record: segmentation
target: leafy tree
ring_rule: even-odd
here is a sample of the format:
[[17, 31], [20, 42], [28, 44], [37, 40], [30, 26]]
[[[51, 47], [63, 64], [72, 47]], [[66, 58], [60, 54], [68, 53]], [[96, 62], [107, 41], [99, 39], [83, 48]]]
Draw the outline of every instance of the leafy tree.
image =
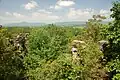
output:
[[118, 1], [117, 1], [113, 3], [113, 7], [111, 8], [111, 12], [112, 12], [111, 16], [114, 20], [114, 21], [110, 23], [108, 28], [107, 29], [106, 36], [107, 34], [107, 39], [108, 39], [110, 44], [109, 48], [111, 48], [108, 50], [111, 50], [107, 53], [111, 55], [109, 56], [114, 59], [119, 55], [120, 55], [120, 48], [119, 50], [120, 44], [120, 13], [119, 15], [120, 11], [120, 2]]
[[109, 43], [108, 49], [105, 53], [108, 60], [109, 61], [107, 65], [109, 73], [111, 74], [111, 78], [114, 80], [119, 80], [120, 78], [120, 48], [119, 50], [120, 46], [120, 1], [119, 0], [114, 2], [113, 3], [113, 7], [110, 9], [112, 13], [111, 16], [111, 18], [115, 19], [110, 23], [108, 24], [110, 25], [105, 28], [106, 29], [104, 35], [105, 33], [106, 38], [108, 39]]
[[25, 74], [24, 70], [25, 68], [23, 64], [23, 59], [22, 54], [24, 53], [18, 53], [15, 48], [14, 43], [12, 39], [13, 37], [11, 33], [12, 32], [10, 32], [6, 29], [0, 29], [0, 79], [3, 80], [14, 80], [23, 79]]
[[101, 28], [103, 25], [104, 24], [99, 23], [103, 20], [107, 18], [105, 16], [97, 15], [93, 15], [93, 18], [88, 20], [87, 25], [87, 37], [91, 38], [92, 41], [96, 42], [101, 39], [101, 33], [100, 35]]

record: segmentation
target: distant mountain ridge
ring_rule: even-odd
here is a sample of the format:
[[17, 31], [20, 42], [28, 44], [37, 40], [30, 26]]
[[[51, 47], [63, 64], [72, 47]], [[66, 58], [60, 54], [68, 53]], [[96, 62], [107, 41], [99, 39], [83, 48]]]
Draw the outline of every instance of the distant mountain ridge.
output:
[[22, 22], [18, 23], [12, 23], [2, 25], [4, 26], [10, 26], [8, 27], [15, 26], [41, 26], [46, 24], [44, 23], [33, 23], [25, 22]]
[[85, 26], [86, 24], [86, 22], [84, 21], [72, 21], [68, 22], [57, 22], [54, 24], [61, 26]]
[[[15, 23], [5, 24], [2, 26], [9, 26], [7, 27], [17, 26], [19, 27], [20, 26], [22, 27], [27, 26], [25, 27], [30, 26], [34, 27], [47, 25], [47, 23], [33, 23], [25, 22], [21, 22], [19, 23]], [[68, 22], [56, 22], [53, 24], [60, 26], [79, 26], [83, 27], [86, 26], [86, 21], [72, 21]], [[104, 21], [100, 23], [106, 24], [109, 22], [106, 21]]]

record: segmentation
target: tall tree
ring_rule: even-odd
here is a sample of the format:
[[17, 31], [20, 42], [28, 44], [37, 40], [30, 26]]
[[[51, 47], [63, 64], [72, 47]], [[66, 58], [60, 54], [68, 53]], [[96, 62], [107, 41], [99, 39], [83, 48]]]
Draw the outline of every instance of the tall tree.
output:
[[113, 52], [115, 52], [119, 53], [120, 51], [119, 47], [120, 49], [120, 1], [117, 1], [113, 3], [113, 7], [111, 9], [112, 15], [111, 13], [111, 18], [115, 19], [114, 20], [111, 24], [110, 22], [110, 26], [108, 28], [108, 36], [107, 37], [110, 43], [110, 48], [111, 48]]

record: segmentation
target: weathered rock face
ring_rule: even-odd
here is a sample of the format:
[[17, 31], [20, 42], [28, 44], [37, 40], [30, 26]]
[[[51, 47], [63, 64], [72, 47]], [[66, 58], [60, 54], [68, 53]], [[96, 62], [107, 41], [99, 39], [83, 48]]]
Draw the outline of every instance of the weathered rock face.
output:
[[15, 46], [19, 49], [18, 50], [22, 51], [26, 51], [27, 50], [26, 45], [26, 38], [27, 40], [26, 36], [27, 38], [26, 34], [22, 34], [22, 33], [18, 35], [17, 36], [14, 42]]
[[72, 56], [74, 61], [78, 56], [78, 49], [74, 47], [73, 46], [71, 50], [72, 52]]
[[17, 36], [12, 38], [13, 39], [7, 38], [6, 38], [8, 46], [9, 45], [12, 45], [14, 48], [13, 47], [14, 51], [21, 52], [25, 52], [26, 54], [27, 50], [26, 46], [27, 40], [27, 35], [29, 34], [23, 33], [22, 33], [18, 35]]
[[99, 47], [102, 52], [103, 52], [107, 49], [106, 48], [108, 45], [109, 44], [108, 41], [104, 40], [100, 40], [102, 41], [99, 41]]
[[99, 59], [100, 63], [102, 63], [102, 65], [105, 65], [107, 62], [106, 58], [107, 59], [106, 53], [108, 50], [108, 45], [109, 45], [108, 41], [104, 40], [102, 40], [97, 43], [99, 43], [99, 47], [100, 51], [105, 55]]
[[82, 46], [80, 47], [84, 48], [86, 47], [86, 43], [83, 41], [77, 40], [73, 40], [72, 43], [72, 45], [76, 45], [77, 47]]
[[0, 28], [2, 28], [2, 25], [0, 25]]
[[87, 46], [84, 46], [87, 44], [83, 41], [77, 40], [73, 40], [71, 44], [72, 46], [71, 50], [72, 54], [73, 63], [77, 63], [77, 60], [79, 63], [80, 55], [79, 57], [80, 53], [78, 51], [78, 50], [81, 46], [83, 49]]
[[74, 40], [71, 42], [76, 43], [85, 44], [85, 42], [83, 41], [78, 40]]

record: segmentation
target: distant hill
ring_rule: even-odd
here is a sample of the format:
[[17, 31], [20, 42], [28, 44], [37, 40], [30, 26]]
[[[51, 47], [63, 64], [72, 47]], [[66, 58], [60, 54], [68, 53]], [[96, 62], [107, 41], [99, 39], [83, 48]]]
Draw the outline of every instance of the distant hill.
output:
[[[16, 23], [4, 24], [3, 26], [11, 27], [16, 26], [20, 27], [19, 26], [23, 27], [27, 26], [25, 27], [29, 26], [34, 27], [40, 26], [49, 25], [45, 23], [33, 23], [23, 22], [19, 22], [21, 23]], [[73, 27], [71, 26], [77, 27], [81, 27], [79, 26], [83, 27], [86, 26], [86, 22], [84, 21], [73, 21], [69, 22], [56, 22], [53, 24], [60, 26], [70, 26]], [[106, 21], [104, 21], [100, 23], [104, 24], [107, 24], [109, 22]]]
[[2, 26], [9, 26], [7, 27], [18, 26], [22, 26], [20, 27], [29, 26], [38, 26], [47, 25], [44, 23], [31, 23], [25, 22], [21, 22], [19, 23], [15, 23], [5, 24]]
[[72, 21], [70, 22], [57, 22], [54, 24], [61, 26], [85, 26], [86, 24], [85, 20], [84, 22], [80, 21]]
[[[86, 26], [86, 21], [72, 21], [70, 22], [57, 22], [54, 24], [61, 26], [82, 26], [80, 27], [85, 26]], [[100, 23], [105, 24], [110, 23], [108, 21], [104, 21]]]

